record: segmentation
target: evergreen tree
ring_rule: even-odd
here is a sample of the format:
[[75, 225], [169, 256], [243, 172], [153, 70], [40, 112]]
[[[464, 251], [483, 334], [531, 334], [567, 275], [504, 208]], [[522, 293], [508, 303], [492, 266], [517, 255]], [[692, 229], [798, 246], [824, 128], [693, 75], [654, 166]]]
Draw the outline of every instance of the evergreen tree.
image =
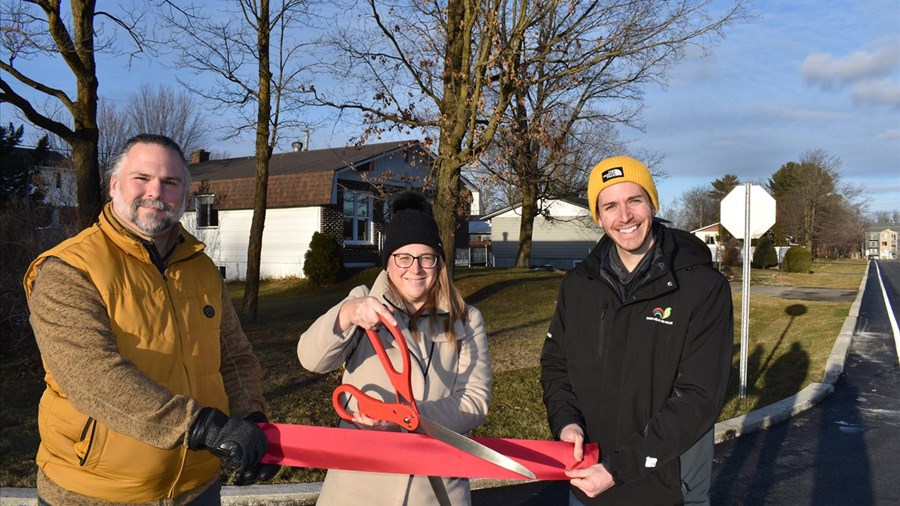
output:
[[314, 231], [309, 248], [305, 254], [303, 270], [310, 282], [319, 286], [329, 286], [336, 282], [343, 266], [341, 259], [341, 249], [339, 241], [332, 235]]
[[33, 179], [36, 167], [47, 155], [49, 151], [49, 141], [47, 136], [42, 137], [34, 150], [28, 150], [18, 147], [21, 143], [23, 135], [23, 126], [21, 125], [17, 128], [10, 122], [7, 127], [0, 126], [0, 204], [4, 204], [13, 198], [24, 198], [28, 197], [36, 201], [41, 200], [44, 196], [33, 183]]
[[754, 251], [752, 261], [752, 266], [756, 268], [761, 268], [766, 269], [778, 265], [778, 261], [777, 252], [772, 241], [767, 237], [763, 237], [757, 244]]

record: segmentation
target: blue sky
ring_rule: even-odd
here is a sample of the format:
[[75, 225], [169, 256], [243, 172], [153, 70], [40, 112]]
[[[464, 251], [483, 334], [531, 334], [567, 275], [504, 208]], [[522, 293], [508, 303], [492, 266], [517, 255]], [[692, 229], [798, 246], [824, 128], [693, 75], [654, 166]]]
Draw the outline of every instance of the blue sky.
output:
[[[634, 152], [643, 149], [664, 156], [661, 166], [670, 176], [658, 183], [663, 214], [683, 192], [697, 186], [703, 186], [729, 172], [737, 175], [745, 182], [762, 182], [786, 162], [798, 160], [806, 152], [819, 148], [842, 160], [841, 174], [845, 182], [860, 186], [870, 202], [869, 210], [900, 210], [900, 4], [897, 0], [821, 1], [762, 0], [751, 4], [757, 18], [727, 29], [726, 36], [707, 57], [692, 51], [671, 73], [667, 88], [647, 87], [643, 131], [627, 129], [620, 133]], [[144, 60], [136, 60], [128, 70], [122, 57], [98, 61], [102, 98], [121, 104], [143, 82], [175, 85], [174, 70]], [[356, 132], [339, 124], [311, 132], [311, 148], [340, 145]], [[241, 141], [214, 141], [208, 149], [236, 156], [252, 155], [253, 141], [249, 136]], [[61, 62], [34, 62], [33, 67], [42, 75], [61, 75], [60, 87], [67, 89], [65, 78], [71, 75]], [[21, 122], [9, 106], [0, 105], [0, 122]], [[287, 141], [279, 150], [290, 149]]]
[[756, 1], [752, 7], [758, 18], [729, 29], [726, 37], [706, 58], [691, 54], [672, 73], [666, 90], [648, 89], [644, 114], [645, 132], [622, 132], [632, 145], [665, 155], [662, 167], [670, 176], [657, 184], [663, 209], [689, 188], [706, 185], [726, 173], [737, 174], [743, 182], [763, 182], [787, 161], [798, 161], [804, 153], [818, 148], [841, 159], [843, 181], [862, 187], [864, 195], [871, 199], [870, 210], [900, 210], [900, 2], [890, 0], [832, 1]]

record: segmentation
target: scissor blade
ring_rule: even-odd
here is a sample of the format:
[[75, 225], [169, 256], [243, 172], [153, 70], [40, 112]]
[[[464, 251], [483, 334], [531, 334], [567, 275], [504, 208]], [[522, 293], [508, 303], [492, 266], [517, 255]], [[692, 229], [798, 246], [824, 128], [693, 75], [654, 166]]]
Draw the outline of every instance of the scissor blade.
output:
[[526, 467], [512, 459], [465, 436], [449, 429], [420, 415], [420, 429], [423, 433], [465, 452], [499, 466], [534, 480], [536, 475]]

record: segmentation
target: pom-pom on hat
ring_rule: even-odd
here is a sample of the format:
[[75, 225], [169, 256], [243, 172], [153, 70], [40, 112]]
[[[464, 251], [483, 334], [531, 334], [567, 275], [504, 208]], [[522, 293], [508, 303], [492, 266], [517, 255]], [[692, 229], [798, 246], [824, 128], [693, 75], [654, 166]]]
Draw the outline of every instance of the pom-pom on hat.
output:
[[595, 222], [599, 223], [599, 211], [597, 207], [598, 196], [602, 190], [612, 185], [624, 182], [630, 182], [640, 185], [649, 195], [654, 212], [659, 210], [658, 193], [651, 175], [646, 166], [636, 159], [626, 156], [616, 156], [600, 161], [592, 170], [588, 184], [588, 200], [591, 213]]
[[443, 259], [445, 256], [438, 227], [433, 217], [430, 204], [421, 193], [406, 191], [396, 196], [391, 207], [392, 211], [390, 219], [384, 231], [386, 237], [381, 251], [382, 265], [386, 267], [391, 254], [398, 249], [409, 244], [423, 244], [433, 248]]

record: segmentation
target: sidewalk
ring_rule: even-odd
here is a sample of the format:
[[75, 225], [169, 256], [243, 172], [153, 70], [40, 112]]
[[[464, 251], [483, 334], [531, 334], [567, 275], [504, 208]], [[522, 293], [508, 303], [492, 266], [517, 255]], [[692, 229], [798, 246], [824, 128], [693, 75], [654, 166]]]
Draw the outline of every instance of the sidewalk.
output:
[[[715, 427], [715, 439], [717, 443], [768, 427], [810, 408], [832, 392], [834, 384], [843, 371], [845, 361], [857, 322], [861, 300], [867, 279], [867, 269], [849, 313], [835, 342], [826, 365], [822, 382], [811, 384], [793, 396], [736, 418], [717, 423]], [[253, 485], [244, 487], [223, 486], [222, 497], [222, 506], [299, 506], [314, 505], [322, 483]], [[36, 488], [0, 488], [0, 506], [37, 506]], [[476, 479], [472, 481], [472, 490], [520, 483], [522, 481]]]

